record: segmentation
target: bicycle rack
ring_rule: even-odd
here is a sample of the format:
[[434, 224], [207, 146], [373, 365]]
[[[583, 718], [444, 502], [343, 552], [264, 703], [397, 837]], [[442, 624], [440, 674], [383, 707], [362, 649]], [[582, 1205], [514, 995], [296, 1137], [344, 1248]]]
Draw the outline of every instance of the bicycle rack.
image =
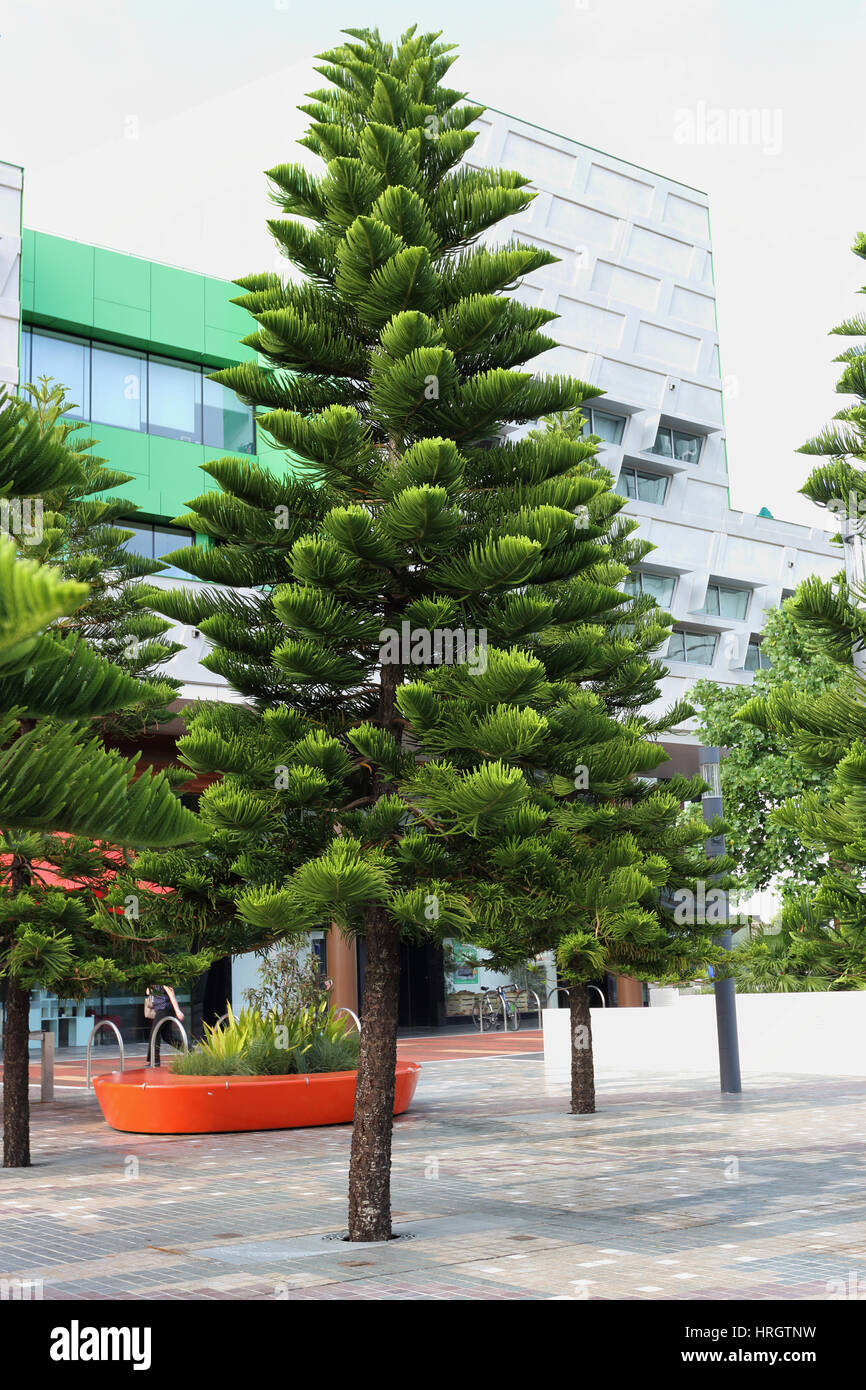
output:
[[223, 1023], [228, 1021], [228, 1013], [223, 1013], [216, 1021], [213, 1026], [214, 1030], [222, 1025]]
[[347, 1007], [342, 1006], [334, 1012], [333, 1017], [335, 1019], [342, 1014], [348, 1015], [354, 1022], [359, 1036], [361, 1032], [361, 1022], [358, 1016], [354, 1011]]
[[546, 998], [546, 1007], [549, 1003], [551, 997], [557, 997], [557, 1007], [559, 1007], [558, 1002], [558, 994], [564, 991], [568, 997], [568, 989], [564, 986], [558, 986], [548, 991]]
[[120, 1072], [124, 1071], [124, 1047], [121, 1033], [115, 1024], [109, 1020], [101, 1020], [94, 1025], [88, 1040], [86, 1054], [86, 1089], [92, 1089], [92, 1047], [94, 1039], [99, 1030], [103, 1028], [109, 1028], [116, 1034], [120, 1055]]
[[180, 1021], [172, 1014], [167, 1014], [159, 1021], [151, 1034], [148, 1064], [151, 1069], [154, 1065], [155, 1053], [155, 1044], [159, 1033], [162, 1027], [167, 1023], [174, 1023], [179, 1030], [182, 1038], [185, 1052], [189, 1053], [189, 1047], [187, 1035]]
[[588, 988], [596, 991], [599, 995], [601, 999], [603, 1008], [607, 1007], [606, 1002], [604, 995], [602, 991], [599, 987], [593, 985], [589, 985]]

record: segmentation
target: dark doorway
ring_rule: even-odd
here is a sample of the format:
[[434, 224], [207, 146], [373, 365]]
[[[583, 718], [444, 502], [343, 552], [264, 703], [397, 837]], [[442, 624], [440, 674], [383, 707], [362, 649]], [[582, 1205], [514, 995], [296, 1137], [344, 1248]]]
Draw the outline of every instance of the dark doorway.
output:
[[[444, 978], [444, 959], [441, 945], [429, 942], [418, 944], [403, 941], [401, 946], [398, 1027], [433, 1028], [443, 1026], [445, 1019]], [[360, 937], [357, 950], [359, 1011], [363, 1010], [363, 996], [366, 955], [366, 941]]]
[[231, 973], [231, 957], [226, 957], [214, 962], [207, 972], [194, 983], [191, 990], [191, 1030], [193, 1038], [202, 1038], [205, 1024], [212, 1026], [226, 1012], [227, 1004], [231, 999], [232, 978]]

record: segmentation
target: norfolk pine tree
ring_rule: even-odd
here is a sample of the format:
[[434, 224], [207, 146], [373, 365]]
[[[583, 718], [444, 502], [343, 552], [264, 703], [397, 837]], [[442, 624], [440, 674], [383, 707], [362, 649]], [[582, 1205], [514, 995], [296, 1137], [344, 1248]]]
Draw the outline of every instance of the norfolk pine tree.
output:
[[[49, 890], [32, 867], [50, 857], [50, 843], [64, 844], [64, 870], [75, 857], [91, 862], [90, 847], [57, 840], [56, 831], [124, 844], [173, 845], [195, 837], [197, 821], [178, 801], [164, 775], [146, 772], [136, 779], [136, 761], [107, 750], [93, 732], [93, 721], [153, 700], [153, 691], [92, 651], [76, 633], [64, 635], [59, 623], [88, 600], [88, 585], [65, 578], [57, 568], [19, 556], [14, 538], [0, 537], [0, 824], [10, 860], [9, 879], [0, 886], [0, 969], [8, 985], [4, 1041], [4, 1167], [29, 1166], [29, 1010], [31, 989], [38, 985], [72, 998], [124, 977], [116, 958], [136, 964], [159, 953], [126, 923], [93, 921], [87, 896]], [[84, 486], [84, 477], [77, 457], [24, 401], [0, 397], [0, 496], [8, 506], [50, 495], [51, 490]], [[178, 960], [179, 974], [198, 973], [207, 961]]]
[[[215, 375], [260, 410], [259, 425], [295, 458], [284, 477], [236, 458], [203, 465], [220, 488], [192, 500], [184, 523], [217, 544], [173, 554], [170, 561], [227, 589], [164, 594], [159, 611], [200, 627], [215, 646], [205, 663], [251, 702], [197, 712], [182, 752], [191, 766], [225, 774], [213, 808], [240, 841], [249, 832], [261, 847], [238, 910], [251, 924], [278, 937], [337, 922], [366, 941], [366, 972], [349, 1191], [349, 1238], [381, 1241], [390, 1235], [390, 1160], [401, 938], [470, 936], [478, 924], [525, 931], [528, 917], [560, 920], [576, 860], [574, 835], [557, 829], [555, 815], [576, 794], [574, 768], [581, 765], [599, 794], [656, 765], [664, 755], [638, 727], [612, 720], [598, 690], [635, 648], [626, 634], [615, 651], [598, 624], [624, 601], [605, 569], [609, 554], [587, 509], [606, 483], [580, 472], [595, 445], [559, 436], [505, 439], [504, 426], [523, 426], [600, 393], [575, 380], [531, 376], [522, 366], [555, 343], [541, 331], [554, 316], [503, 293], [554, 258], [535, 246], [482, 247], [479, 237], [534, 197], [521, 175], [460, 166], [475, 137], [467, 128], [482, 112], [441, 83], [454, 58], [449, 47], [412, 29], [393, 48], [372, 31], [351, 31], [319, 68], [332, 86], [312, 94], [305, 146], [325, 162], [320, 176], [285, 164], [270, 173], [284, 216], [269, 223], [277, 242], [303, 278], [291, 283], [269, 273], [238, 281], [258, 329], [246, 340], [261, 358]], [[288, 849], [283, 874], [261, 881], [267, 846], [284, 835]]]
[[[787, 908], [785, 930], [790, 931], [799, 913], [801, 934], [812, 942], [808, 950], [791, 949], [789, 963], [811, 979], [828, 979], [834, 988], [866, 988], [866, 912], [863, 905], [866, 882], [866, 681], [863, 676], [862, 654], [866, 640], [866, 590], [863, 570], [851, 583], [841, 574], [831, 582], [812, 577], [801, 584], [786, 607], [808, 641], [840, 666], [840, 682], [815, 697], [786, 686], [749, 702], [739, 714], [746, 723], [770, 731], [786, 743], [805, 770], [817, 773], [825, 784], [794, 798], [772, 813], [771, 821], [794, 832], [817, 861], [826, 863], [816, 894], [797, 899]], [[856, 340], [834, 360], [845, 364], [835, 390], [855, 400], [841, 409], [822, 433], [802, 446], [800, 452], [830, 460], [814, 469], [801, 491], [841, 521], [847, 538], [858, 537], [861, 555], [866, 517], [866, 316], [860, 313], [831, 331]], [[859, 234], [851, 250], [866, 261], [866, 235]]]

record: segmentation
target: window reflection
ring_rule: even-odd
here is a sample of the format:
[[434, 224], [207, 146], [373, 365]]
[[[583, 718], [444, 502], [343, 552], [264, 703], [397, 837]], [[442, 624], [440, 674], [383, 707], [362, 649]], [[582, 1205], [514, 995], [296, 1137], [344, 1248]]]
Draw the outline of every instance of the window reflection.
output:
[[663, 505], [665, 501], [668, 482], [666, 477], [630, 468], [622, 468], [615, 489], [621, 495], [632, 500], [638, 500]]
[[175, 438], [188, 442], [202, 442], [201, 428], [202, 378], [201, 369], [192, 365], [186, 366], [160, 358], [149, 357], [148, 410], [148, 432], [165, 437]]
[[716, 645], [716, 634], [675, 630], [671, 635], [667, 652], [667, 659], [703, 665], [713, 665]]
[[90, 402], [90, 362], [89, 345], [84, 340], [32, 333], [31, 338], [31, 357], [29, 374], [25, 379], [37, 384], [41, 376], [51, 377], [51, 385], [62, 384], [72, 407], [66, 412], [70, 419], [87, 420]]
[[[181, 548], [194, 544], [194, 532], [177, 527], [160, 526], [136, 521], [119, 521], [118, 526], [133, 532], [133, 536], [124, 543], [124, 548], [130, 552], [148, 559], [161, 560], [164, 555]], [[187, 573], [172, 564], [160, 571], [161, 575], [185, 578], [190, 578]]]
[[108, 346], [94, 346], [92, 352], [92, 394], [90, 418], [93, 422], [138, 431], [144, 429], [144, 402], [146, 391], [146, 355]]
[[242, 403], [234, 393], [221, 384], [204, 376], [204, 407], [203, 416], [205, 445], [218, 448], [224, 448], [232, 452], [253, 453], [255, 444], [252, 411]]
[[707, 590], [707, 595], [702, 611], [710, 615], [741, 620], [746, 617], [749, 601], [749, 591], [710, 583]]

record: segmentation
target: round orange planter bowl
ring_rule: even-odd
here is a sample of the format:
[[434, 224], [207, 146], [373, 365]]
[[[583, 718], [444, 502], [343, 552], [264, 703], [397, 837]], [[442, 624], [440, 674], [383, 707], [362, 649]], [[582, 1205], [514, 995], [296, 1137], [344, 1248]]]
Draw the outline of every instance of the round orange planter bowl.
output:
[[[141, 1068], [94, 1077], [94, 1089], [106, 1122], [118, 1132], [162, 1134], [215, 1133], [319, 1126], [353, 1122], [356, 1071], [279, 1076], [174, 1076], [169, 1068]], [[414, 1096], [421, 1068], [415, 1061], [396, 1063], [394, 1115], [406, 1112]]]

